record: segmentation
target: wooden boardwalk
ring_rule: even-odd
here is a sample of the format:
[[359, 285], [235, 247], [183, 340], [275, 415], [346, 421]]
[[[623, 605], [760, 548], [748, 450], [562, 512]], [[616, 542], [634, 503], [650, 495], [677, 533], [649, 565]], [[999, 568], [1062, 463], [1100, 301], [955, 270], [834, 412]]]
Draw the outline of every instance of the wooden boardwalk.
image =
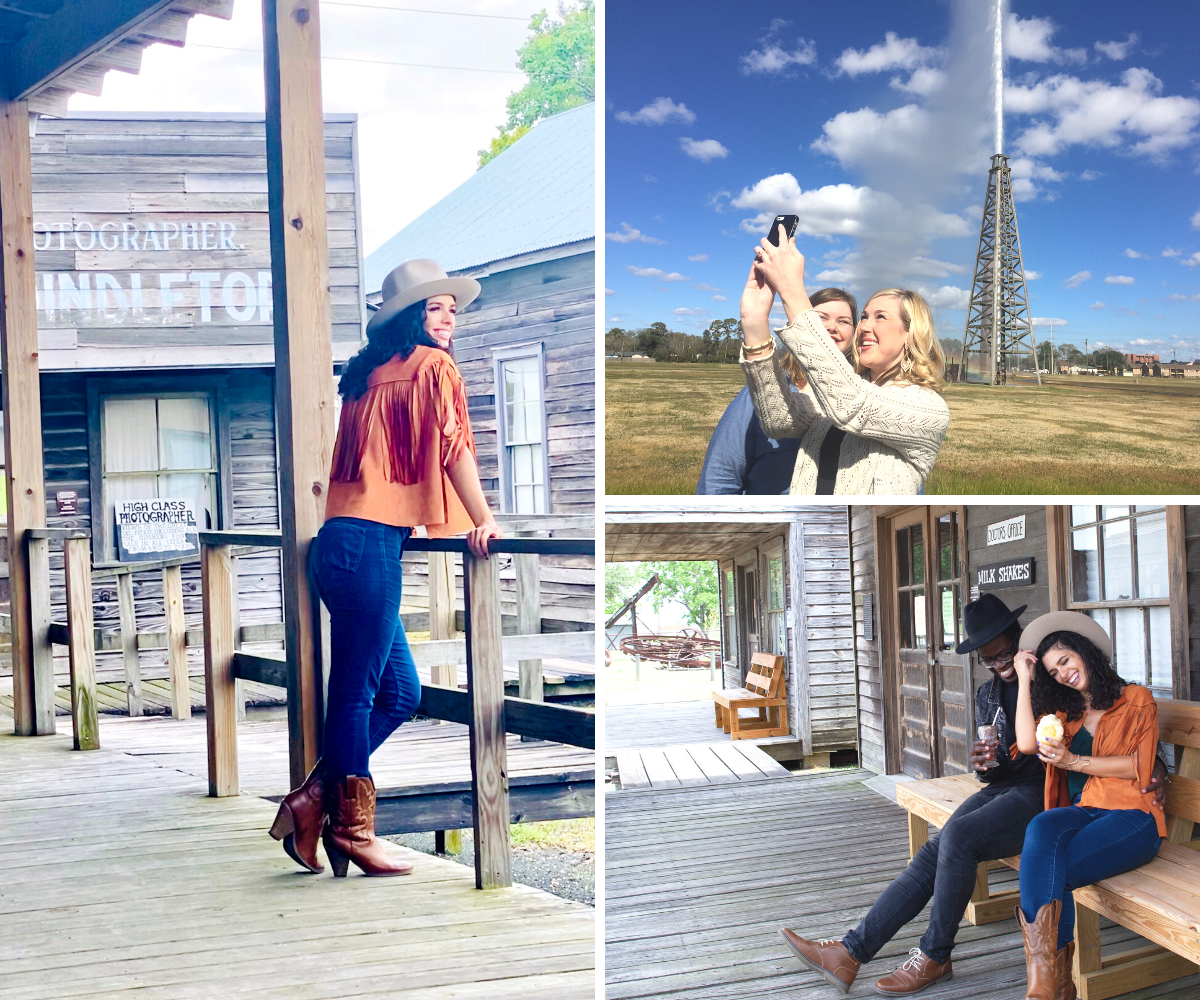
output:
[[792, 773], [747, 739], [720, 743], [615, 750], [620, 791], [628, 791], [763, 780], [792, 777]]
[[[385, 997], [406, 1000], [589, 1000], [595, 995], [594, 910], [526, 887], [477, 892], [470, 868], [393, 846], [416, 865], [414, 875], [395, 880], [303, 874], [266, 834], [275, 806], [254, 796], [208, 799], [205, 781], [183, 769], [111, 748], [72, 752], [70, 736], [22, 738], [0, 735], [0, 866], [0, 1000], [139, 997], [143, 1000], [210, 1000], [217, 997], [253, 997], [259, 1000], [332, 1000], [344, 997]], [[102, 726], [104, 740], [115, 730], [177, 725], [165, 720], [134, 720]]]
[[[871, 773], [849, 769], [796, 775], [790, 780], [732, 783], [607, 795], [605, 802], [605, 975], [608, 1000], [753, 1000], [770, 997], [831, 1000], [839, 996], [823, 979], [803, 967], [778, 935], [784, 925], [807, 937], [838, 937], [856, 923], [908, 860], [906, 812], [860, 783]], [[965, 923], [958, 932], [952, 981], [921, 994], [935, 1000], [1011, 1000], [1024, 994], [1023, 940], [1013, 919], [977, 927]], [[927, 909], [861, 970], [850, 997], [876, 997], [872, 984], [899, 964], [925, 931]], [[1193, 1000], [1200, 995], [1200, 975], [1127, 995], [1130, 1000]], [[1103, 945], [1139, 944], [1141, 939], [1102, 920]]]

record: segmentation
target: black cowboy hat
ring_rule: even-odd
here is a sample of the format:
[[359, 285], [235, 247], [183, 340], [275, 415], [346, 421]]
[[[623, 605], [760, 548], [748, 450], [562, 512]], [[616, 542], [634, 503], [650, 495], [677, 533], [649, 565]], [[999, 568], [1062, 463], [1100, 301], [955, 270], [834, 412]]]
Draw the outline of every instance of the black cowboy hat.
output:
[[957, 646], [955, 651], [960, 654], [974, 651], [1000, 635], [1015, 622], [1028, 606], [1024, 604], [1012, 612], [999, 597], [991, 593], [985, 593], [977, 600], [965, 605], [963, 613], [966, 636]]

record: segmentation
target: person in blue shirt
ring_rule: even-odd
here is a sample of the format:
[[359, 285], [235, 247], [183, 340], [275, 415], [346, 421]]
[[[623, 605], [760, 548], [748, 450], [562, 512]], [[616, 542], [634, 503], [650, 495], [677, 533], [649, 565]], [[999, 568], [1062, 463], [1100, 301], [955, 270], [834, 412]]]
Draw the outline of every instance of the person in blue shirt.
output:
[[[798, 438], [769, 439], [761, 428], [748, 388], [744, 386], [727, 407], [710, 440], [696, 491], [697, 495], [742, 494], [757, 495], [788, 494], [800, 442]], [[855, 297], [842, 289], [824, 288], [809, 298], [829, 335], [847, 356], [851, 356], [858, 313]], [[785, 352], [782, 363], [795, 389], [804, 392], [808, 386], [806, 376], [791, 354]]]

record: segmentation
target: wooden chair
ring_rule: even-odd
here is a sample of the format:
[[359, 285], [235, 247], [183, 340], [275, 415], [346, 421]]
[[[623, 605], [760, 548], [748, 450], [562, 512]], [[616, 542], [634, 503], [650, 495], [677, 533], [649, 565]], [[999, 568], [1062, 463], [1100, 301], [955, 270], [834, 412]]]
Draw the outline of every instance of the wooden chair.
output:
[[[785, 658], [781, 655], [757, 653], [753, 655], [745, 687], [711, 692], [714, 702], [716, 726], [735, 739], [787, 736], [789, 732], [786, 694], [784, 683]], [[758, 716], [744, 719], [739, 716], [740, 708], [758, 708]]]

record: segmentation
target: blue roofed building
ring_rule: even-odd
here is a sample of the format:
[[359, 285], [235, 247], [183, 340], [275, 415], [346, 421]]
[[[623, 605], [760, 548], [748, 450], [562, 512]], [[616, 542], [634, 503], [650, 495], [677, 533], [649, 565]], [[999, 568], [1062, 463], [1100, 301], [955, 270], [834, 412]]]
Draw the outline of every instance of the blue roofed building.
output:
[[479, 298], [460, 314], [453, 352], [467, 385], [483, 484], [492, 504], [504, 513], [591, 513], [595, 506], [595, 104], [591, 103], [547, 118], [366, 258], [363, 278], [369, 302], [378, 302], [383, 277], [406, 259], [435, 258], [450, 274], [475, 277], [483, 286]]

